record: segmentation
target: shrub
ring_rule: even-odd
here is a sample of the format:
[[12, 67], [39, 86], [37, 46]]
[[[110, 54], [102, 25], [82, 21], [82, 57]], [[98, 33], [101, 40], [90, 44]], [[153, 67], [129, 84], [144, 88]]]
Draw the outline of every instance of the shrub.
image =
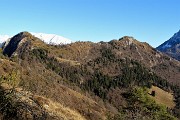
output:
[[128, 94], [127, 99], [129, 103], [130, 106], [128, 106], [132, 109], [136, 109], [137, 112], [137, 109], [146, 115], [150, 115], [148, 116], [152, 119], [163, 120], [175, 120], [176, 118], [169, 113], [168, 112], [167, 108], [165, 106], [157, 104], [153, 99], [148, 96], [148, 92], [147, 88], [137, 87], [135, 87], [135, 88], [131, 90]]

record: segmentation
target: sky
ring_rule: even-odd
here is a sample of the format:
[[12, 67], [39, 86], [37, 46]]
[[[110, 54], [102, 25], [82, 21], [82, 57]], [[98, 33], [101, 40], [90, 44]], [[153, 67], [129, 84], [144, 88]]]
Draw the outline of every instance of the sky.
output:
[[41, 33], [45, 33], [56, 34], [70, 39], [74, 41], [90, 41], [94, 42], [105, 41], [109, 41], [113, 39], [118, 39], [124, 36], [132, 36], [136, 39], [140, 41], [148, 43], [154, 47], [158, 46], [171, 37], [175, 33], [180, 30], [180, 0], [0, 0], [0, 35], [4, 35], [6, 34], [12, 36], [20, 32], [25, 31]]

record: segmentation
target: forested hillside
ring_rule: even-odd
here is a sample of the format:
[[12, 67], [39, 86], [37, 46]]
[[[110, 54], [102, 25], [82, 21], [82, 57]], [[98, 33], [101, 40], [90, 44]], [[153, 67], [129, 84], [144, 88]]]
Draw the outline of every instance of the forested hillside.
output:
[[[100, 119], [117, 119], [121, 120], [142, 119], [162, 120], [167, 119], [172, 120], [180, 118], [180, 63], [156, 50], [146, 43], [142, 43], [131, 37], [126, 36], [119, 39], [108, 42], [101, 42], [97, 43], [87, 42], [77, 42], [65, 45], [50, 45], [46, 44], [27, 32], [22, 32], [11, 38], [10, 42], [5, 44], [0, 54], [1, 88], [0, 108], [2, 118], [5, 119], [76, 119], [89, 119], [93, 120]], [[164, 104], [160, 104], [154, 99], [156, 91], [152, 94], [147, 92], [153, 85], [173, 95], [173, 98], [171, 102], [175, 104], [175, 107], [170, 108]]]

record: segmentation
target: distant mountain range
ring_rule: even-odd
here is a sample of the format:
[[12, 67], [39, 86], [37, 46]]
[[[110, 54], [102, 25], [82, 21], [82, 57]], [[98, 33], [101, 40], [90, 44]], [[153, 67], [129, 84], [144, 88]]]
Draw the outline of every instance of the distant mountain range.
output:
[[[50, 44], [56, 45], [61, 44], [68, 44], [72, 42], [70, 39], [64, 37], [54, 34], [49, 34], [41, 33], [37, 33], [31, 32], [31, 34], [45, 42], [45, 43]], [[0, 35], [0, 47], [2, 47], [2, 46], [5, 42], [6, 41], [13, 36], [5, 35]]]
[[165, 53], [170, 56], [178, 60], [180, 60], [180, 29], [178, 32], [173, 35], [170, 39], [166, 41], [162, 44], [156, 48], [158, 50], [164, 53]]

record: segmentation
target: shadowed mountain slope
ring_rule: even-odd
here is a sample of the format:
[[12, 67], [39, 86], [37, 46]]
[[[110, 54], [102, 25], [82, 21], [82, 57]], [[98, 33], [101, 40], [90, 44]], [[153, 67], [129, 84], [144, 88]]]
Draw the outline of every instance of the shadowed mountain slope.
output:
[[170, 56], [178, 60], [180, 60], [180, 29], [178, 32], [173, 35], [170, 39], [166, 41], [162, 44], [156, 48], [158, 50], [164, 53], [165, 53]]

